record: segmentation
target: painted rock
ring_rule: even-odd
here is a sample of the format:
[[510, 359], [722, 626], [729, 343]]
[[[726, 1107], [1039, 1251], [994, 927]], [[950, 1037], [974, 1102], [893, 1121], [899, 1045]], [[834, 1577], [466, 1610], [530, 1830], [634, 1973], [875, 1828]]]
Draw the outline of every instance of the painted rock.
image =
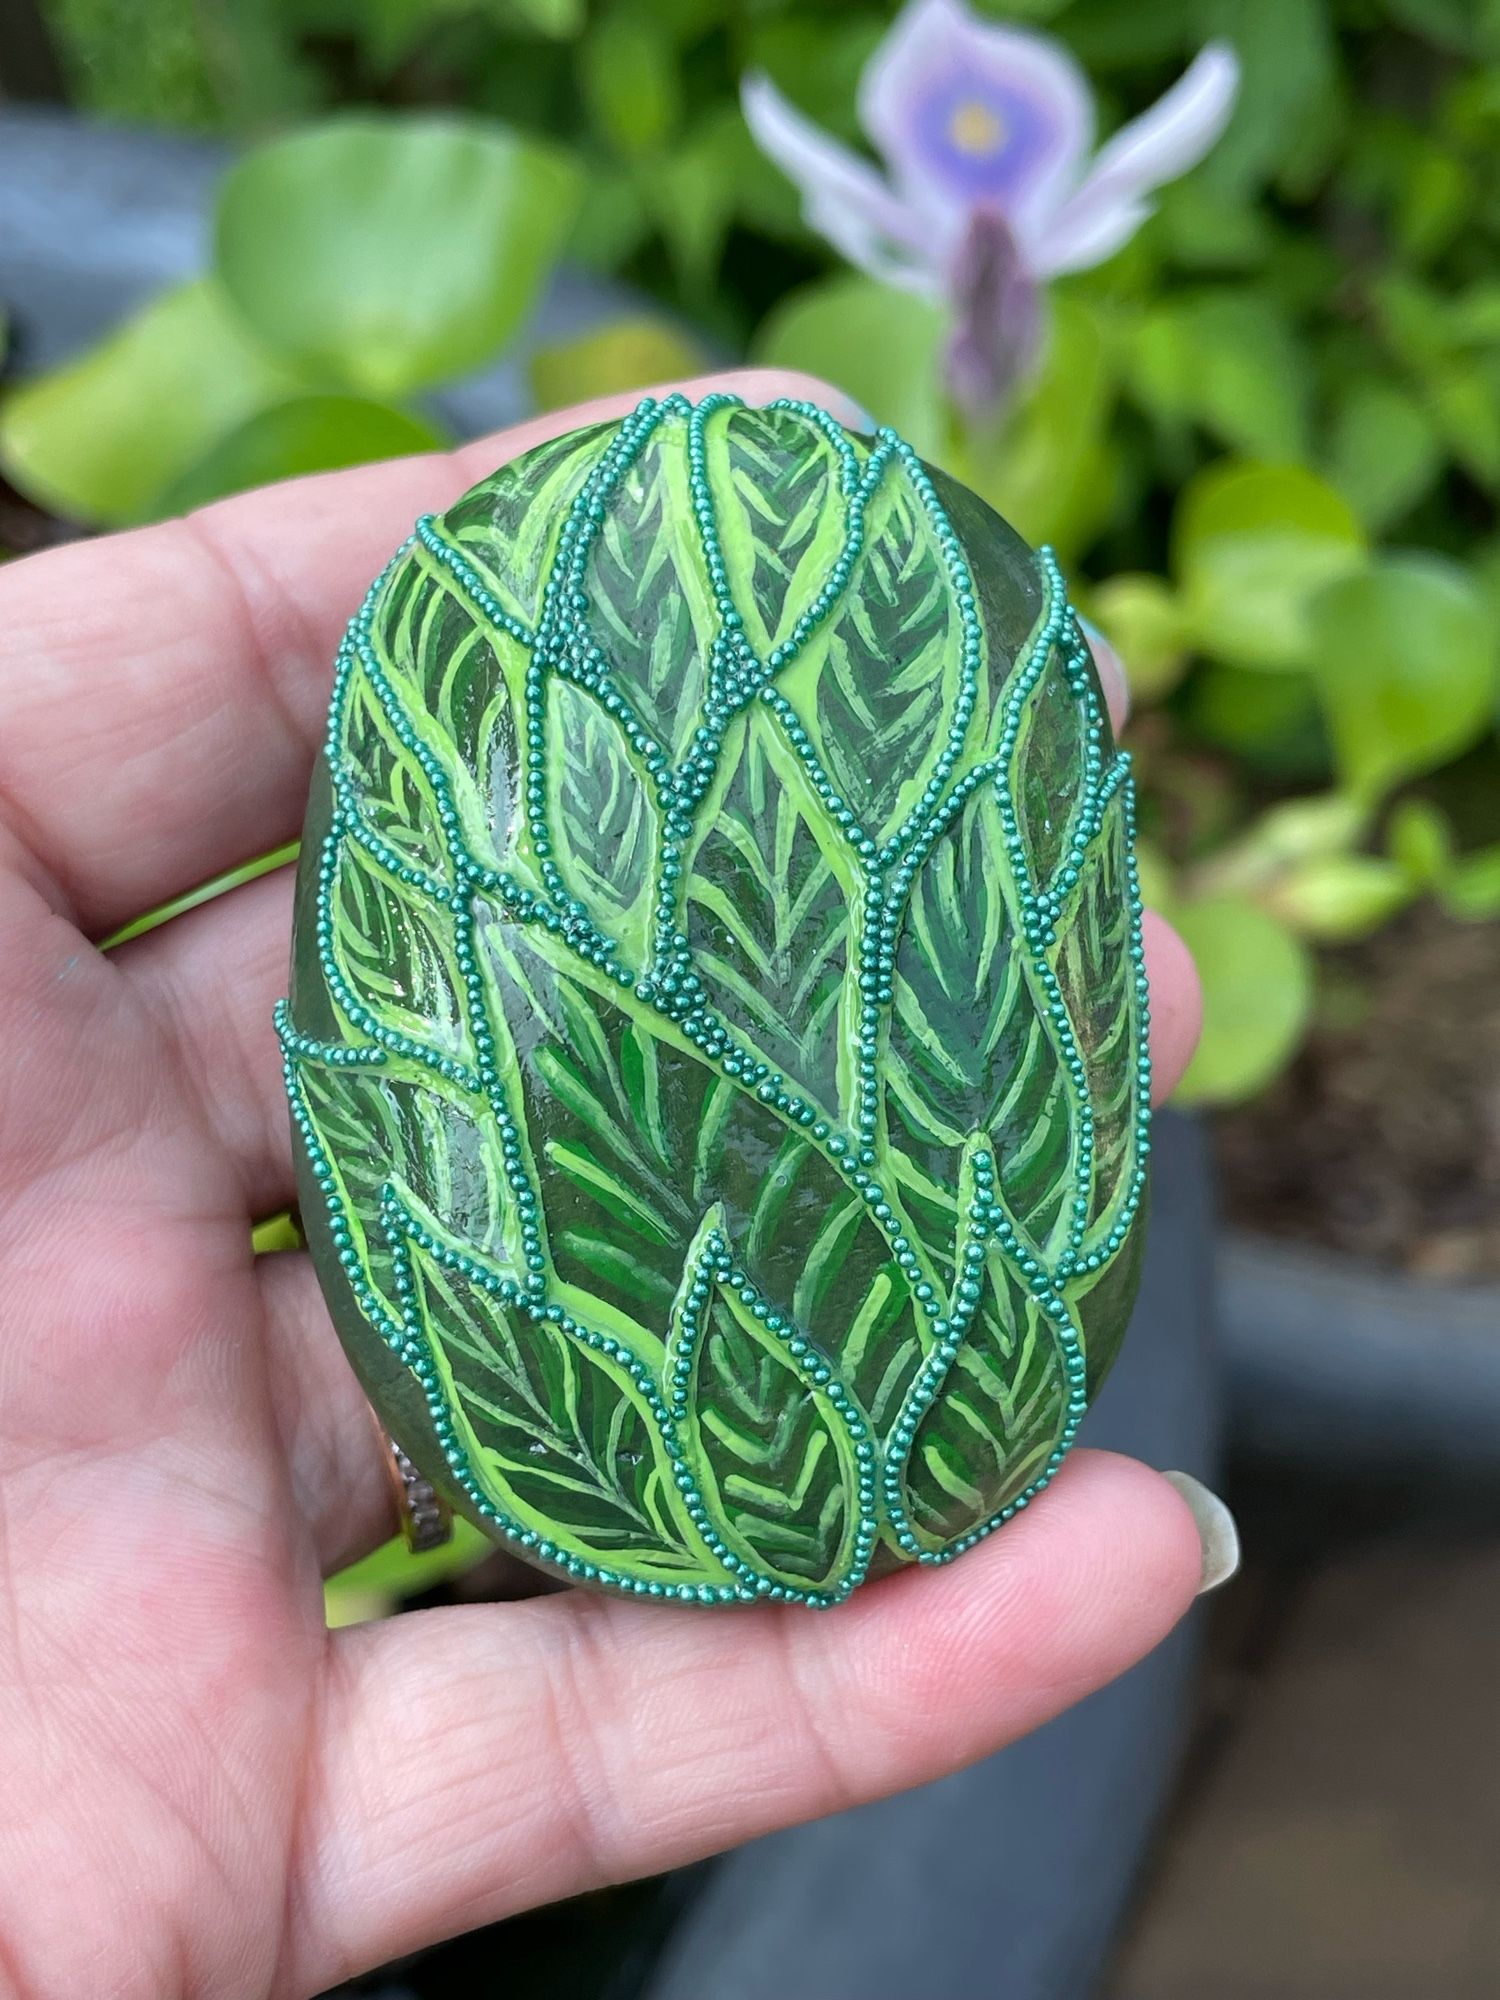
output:
[[378, 1411], [415, 1464], [462, 1510], [547, 1570], [638, 1595], [699, 1601], [835, 1601], [884, 1569], [956, 1556], [1028, 1504], [1058, 1468], [1123, 1331], [1137, 1281], [1148, 1143], [1147, 1020], [1127, 769], [1054, 562], [889, 433], [855, 437], [813, 406], [670, 399], [535, 449], [417, 528], [373, 587], [345, 639], [303, 843], [291, 997], [280, 1016], [307, 1231], [333, 1317]]

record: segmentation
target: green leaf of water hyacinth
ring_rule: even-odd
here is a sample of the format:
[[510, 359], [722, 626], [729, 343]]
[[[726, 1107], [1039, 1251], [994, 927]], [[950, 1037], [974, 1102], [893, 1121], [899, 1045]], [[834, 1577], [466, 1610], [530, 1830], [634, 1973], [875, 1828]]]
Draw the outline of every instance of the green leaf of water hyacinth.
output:
[[296, 396], [306, 385], [290, 362], [261, 345], [212, 280], [197, 280], [163, 293], [82, 355], [12, 390], [0, 407], [0, 467], [32, 499], [71, 520], [111, 527], [139, 522], [166, 512], [165, 493], [228, 433], [267, 408]]
[[551, 268], [581, 195], [581, 175], [562, 151], [500, 127], [450, 116], [394, 117], [347, 116], [291, 134], [252, 152], [230, 169], [220, 194], [215, 247], [217, 271], [241, 316], [269, 347], [326, 386], [381, 399], [405, 395], [483, 364], [522, 323]]
[[294, 990], [282, 1026], [311, 1241], [341, 1327], [404, 1443], [471, 1515], [551, 1569], [638, 1595], [834, 1602], [881, 1568], [953, 1555], [1027, 1503], [1060, 1464], [1129, 1309], [1145, 1178], [1146, 1024], [1127, 774], [1056, 570], [893, 437], [853, 438], [810, 407], [672, 399], [533, 451], [419, 530], [370, 593], [341, 654], [323, 782], [308, 821]]

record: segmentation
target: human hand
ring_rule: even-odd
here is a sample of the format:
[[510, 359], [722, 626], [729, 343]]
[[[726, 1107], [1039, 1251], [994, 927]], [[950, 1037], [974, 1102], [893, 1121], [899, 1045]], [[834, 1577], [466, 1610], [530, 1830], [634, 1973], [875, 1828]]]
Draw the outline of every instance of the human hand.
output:
[[[945, 1773], [1026, 1731], [1129, 1666], [1176, 1622], [1199, 1582], [1200, 1546], [1188, 1510], [1164, 1479], [1124, 1458], [1079, 1451], [1037, 1505], [953, 1566], [891, 1576], [825, 1616], [772, 1605], [718, 1614], [574, 1594], [434, 1611], [340, 1632], [325, 1631], [320, 1578], [390, 1533], [390, 1502], [378, 1441], [303, 1254], [253, 1258], [249, 1223], [292, 1198], [291, 1151], [270, 1009], [285, 985], [292, 882], [283, 868], [103, 956], [88, 940], [296, 834], [323, 722], [337, 636], [368, 581], [419, 512], [440, 509], [501, 460], [635, 398], [544, 418], [460, 451], [310, 479], [218, 504], [195, 517], [27, 559], [0, 573], [8, 661], [0, 693], [0, 1249], [6, 1329], [0, 1352], [0, 1993], [7, 2000], [294, 1996], [503, 1913], [675, 1863]], [[1196, 986], [1182, 945], [1148, 918], [1155, 1075], [1164, 1090], [1181, 1074], [1196, 1029]], [[751, 374], [711, 385], [842, 402], [817, 383]], [[1099, 660], [1117, 721], [1123, 690], [1116, 662]]]

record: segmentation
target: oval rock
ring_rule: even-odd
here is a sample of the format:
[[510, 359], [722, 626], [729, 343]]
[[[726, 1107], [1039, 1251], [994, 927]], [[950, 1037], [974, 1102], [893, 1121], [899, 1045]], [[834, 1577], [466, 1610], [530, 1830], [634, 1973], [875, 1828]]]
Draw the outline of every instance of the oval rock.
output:
[[871, 1574], [958, 1554], [1023, 1508], [1055, 1473], [1122, 1335], [1137, 1283], [1149, 1140], [1147, 1017], [1127, 759], [1115, 749], [1092, 661], [1054, 562], [888, 432], [854, 436], [813, 405], [673, 397], [535, 448], [418, 528], [371, 589], [344, 641], [302, 848], [290, 999], [280, 1014], [305, 1228], [333, 1318], [380, 1416], [416, 1466], [461, 1510], [546, 1571], [636, 1595], [702, 1602], [837, 1602]]

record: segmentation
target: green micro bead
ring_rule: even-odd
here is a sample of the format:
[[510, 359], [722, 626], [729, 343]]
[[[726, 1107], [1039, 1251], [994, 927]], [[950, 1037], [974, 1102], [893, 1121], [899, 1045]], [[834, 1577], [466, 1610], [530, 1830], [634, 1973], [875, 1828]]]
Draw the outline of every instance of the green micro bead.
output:
[[[1062, 1463], [1088, 1402], [1085, 1333], [1114, 1345], [1089, 1291], [1134, 1230], [1147, 1179], [1150, 1072], [1129, 766], [1111, 747], [1090, 664], [1050, 551], [1033, 558], [1000, 527], [957, 531], [937, 480], [888, 428], [857, 445], [815, 405], [673, 397], [502, 470], [441, 519], [426, 519], [368, 592], [337, 658], [327, 743], [333, 807], [311, 812], [303, 854], [311, 916], [297, 942], [297, 1014], [277, 1012], [307, 1210], [322, 1210], [338, 1278], [324, 1270], [341, 1333], [399, 1356], [417, 1390], [448, 1491], [499, 1538], [581, 1585], [694, 1603], [844, 1601], [876, 1560], [948, 1561], [1026, 1507]], [[971, 1504], [932, 1482], [928, 1466], [975, 1448], [973, 1387], [1042, 1341], [1049, 1377], [1014, 1436], [997, 1401]], [[470, 623], [492, 680], [457, 703], [429, 610], [446, 600]], [[990, 594], [1029, 591], [1033, 631], [1015, 658], [994, 635], [971, 577], [979, 563]], [[1131, 1100], [1107, 1189], [1096, 1190], [1096, 1105]], [[1006, 1106], [1052, 1104], [1061, 1147], [1025, 1146]], [[1038, 827], [1038, 798], [1063, 757], [1075, 802], [1062, 830]], [[546, 1535], [548, 1461], [570, 1463], [586, 1485]], [[925, 709], [893, 675], [912, 656], [930, 662], [935, 706]], [[546, 722], [558, 681], [581, 702], [558, 743]], [[782, 549], [775, 537], [823, 509], [834, 531]], [[1064, 689], [1077, 726], [1039, 722], [1049, 685]], [[881, 641], [879, 580], [906, 590]], [[537, 516], [542, 488], [573, 495], [561, 519]], [[1022, 1461], [1043, 1471], [1018, 1493], [1003, 1468]], [[786, 579], [763, 603], [747, 595], [762, 574]], [[969, 1342], [984, 1344], [977, 1373], [957, 1370]], [[680, 1505], [644, 1505], [645, 1480]]]

